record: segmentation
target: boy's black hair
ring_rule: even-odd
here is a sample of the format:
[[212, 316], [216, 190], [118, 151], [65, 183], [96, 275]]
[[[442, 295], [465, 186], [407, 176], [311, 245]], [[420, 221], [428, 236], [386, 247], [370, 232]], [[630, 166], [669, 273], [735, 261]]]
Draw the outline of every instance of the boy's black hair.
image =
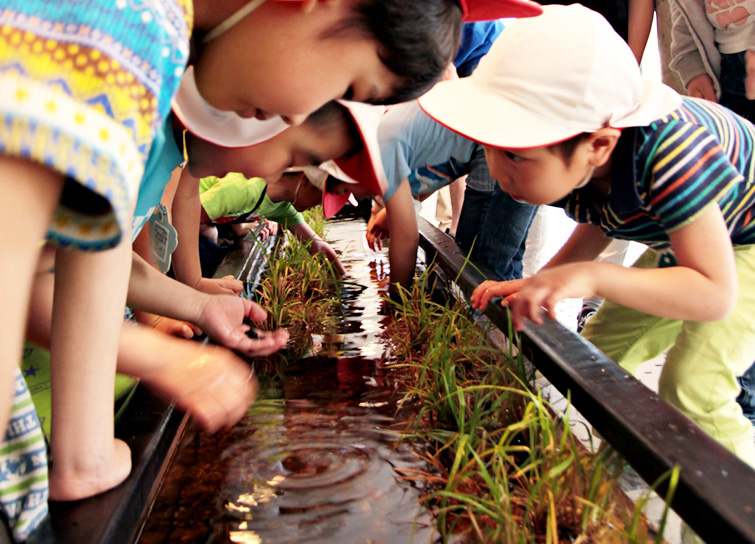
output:
[[311, 124], [319, 128], [324, 128], [333, 125], [338, 125], [347, 127], [348, 136], [351, 143], [349, 150], [344, 157], [350, 157], [362, 150], [363, 146], [362, 138], [355, 122], [346, 107], [334, 101], [330, 101], [308, 116], [305, 123]]
[[338, 23], [327, 32], [328, 36], [355, 30], [375, 40], [378, 44], [378, 54], [383, 63], [389, 70], [400, 78], [401, 82], [390, 97], [374, 102], [378, 104], [394, 104], [414, 99], [426, 92], [442, 75], [455, 56], [459, 47], [461, 28], [461, 9], [457, 0], [362, 0], [353, 7], [353, 15]]
[[547, 146], [548, 150], [556, 154], [560, 155], [568, 166], [571, 162], [574, 152], [578, 145], [589, 137], [591, 133], [584, 132], [586, 133], [581, 133], [566, 140]]

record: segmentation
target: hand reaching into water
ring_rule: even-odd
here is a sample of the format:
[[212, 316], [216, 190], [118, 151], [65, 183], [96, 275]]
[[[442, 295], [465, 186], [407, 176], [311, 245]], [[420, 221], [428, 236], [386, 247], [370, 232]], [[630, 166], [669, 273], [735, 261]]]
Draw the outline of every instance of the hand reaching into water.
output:
[[245, 318], [257, 323], [264, 322], [268, 314], [265, 310], [256, 304], [240, 297], [229, 295], [213, 295], [208, 297], [201, 312], [201, 316], [197, 323], [204, 332], [214, 341], [249, 357], [269, 355], [286, 345], [289, 335], [285, 329], [280, 329], [266, 333], [263, 337], [255, 339], [246, 335], [251, 327], [243, 322]]

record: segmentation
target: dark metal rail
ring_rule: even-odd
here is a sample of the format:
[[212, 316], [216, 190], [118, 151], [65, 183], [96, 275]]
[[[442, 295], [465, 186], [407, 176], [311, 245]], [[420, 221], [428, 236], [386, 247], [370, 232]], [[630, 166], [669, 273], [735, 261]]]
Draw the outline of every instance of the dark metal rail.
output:
[[[685, 416], [625, 371], [587, 341], [555, 321], [547, 319], [541, 327], [527, 322], [522, 335], [522, 352], [560, 392], [571, 391], [571, 402], [647, 482], [654, 482], [675, 466], [680, 466], [680, 477], [671, 506], [708, 543], [755, 543], [755, 471], [702, 431]], [[420, 244], [427, 256], [427, 262], [436, 262], [447, 275], [468, 295], [483, 281], [495, 276], [483, 267], [464, 266], [465, 256], [454, 241], [424, 220], [420, 218]], [[500, 305], [490, 304], [485, 314], [504, 332], [508, 330], [508, 316]], [[664, 482], [658, 490], [662, 495], [668, 487]]]

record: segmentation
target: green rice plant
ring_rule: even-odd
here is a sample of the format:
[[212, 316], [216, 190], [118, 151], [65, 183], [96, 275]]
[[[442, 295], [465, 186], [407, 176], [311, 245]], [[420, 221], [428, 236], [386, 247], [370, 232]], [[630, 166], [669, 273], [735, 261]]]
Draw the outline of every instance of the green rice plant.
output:
[[[303, 357], [309, 348], [312, 334], [322, 334], [334, 330], [339, 320], [341, 308], [340, 301], [340, 280], [335, 273], [330, 262], [319, 254], [312, 256], [308, 251], [309, 242], [304, 243], [287, 231], [284, 239], [267, 258], [267, 267], [265, 276], [255, 290], [255, 300], [268, 311], [268, 321], [260, 326], [263, 331], [284, 328], [289, 330], [290, 340], [286, 349], [268, 358], [279, 363], [289, 359]], [[322, 232], [324, 224], [315, 213], [313, 230]], [[265, 361], [257, 361], [261, 365]]]
[[[392, 366], [398, 369], [405, 400], [414, 403], [417, 415], [406, 427], [405, 438], [425, 441], [430, 471], [406, 475], [413, 480], [424, 480], [428, 492], [424, 500], [438, 515], [438, 529], [444, 539], [464, 537], [475, 542], [539, 543], [578, 542], [649, 542], [641, 504], [633, 507], [615, 487], [623, 462], [616, 462], [611, 448], [593, 455], [571, 434], [568, 419], [556, 417], [553, 409], [527, 381], [520, 349], [515, 356], [488, 345], [484, 330], [470, 316], [470, 309], [458, 303], [449, 308], [433, 303], [426, 294], [432, 272], [429, 268], [410, 291], [401, 290], [386, 335], [398, 363]], [[509, 330], [513, 345], [518, 348], [518, 338]]]

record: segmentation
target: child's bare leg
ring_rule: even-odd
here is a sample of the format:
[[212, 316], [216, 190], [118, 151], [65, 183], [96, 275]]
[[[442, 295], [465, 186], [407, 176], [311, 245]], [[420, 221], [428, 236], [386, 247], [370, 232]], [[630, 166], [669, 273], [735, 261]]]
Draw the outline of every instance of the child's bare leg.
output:
[[32, 162], [0, 155], [0, 193], [9, 196], [0, 200], [0, 242], [6, 257], [0, 260], [0, 330], [2, 334], [0, 345], [0, 438], [5, 435], [13, 395], [14, 373], [20, 361], [30, 291], [42, 241], [49, 226], [53, 211], [57, 205], [63, 185], [63, 177]]
[[51, 347], [52, 399], [50, 497], [54, 500], [75, 500], [94, 495], [116, 486], [128, 476], [131, 466], [130, 451], [124, 442], [114, 439], [113, 397], [116, 363], [131, 262], [131, 243], [123, 242], [114, 249], [93, 253], [59, 249], [56, 255]]
[[747, 100], [755, 100], [755, 51], [751, 50], [745, 51], [746, 74], [745, 87]]
[[257, 386], [249, 365], [226, 348], [205, 346], [192, 341], [175, 338], [144, 327], [128, 323], [124, 326], [118, 362], [118, 371], [139, 378], [143, 383], [169, 398], [175, 399], [178, 406], [185, 411], [204, 429], [209, 432], [235, 424], [246, 412], [256, 394]]

